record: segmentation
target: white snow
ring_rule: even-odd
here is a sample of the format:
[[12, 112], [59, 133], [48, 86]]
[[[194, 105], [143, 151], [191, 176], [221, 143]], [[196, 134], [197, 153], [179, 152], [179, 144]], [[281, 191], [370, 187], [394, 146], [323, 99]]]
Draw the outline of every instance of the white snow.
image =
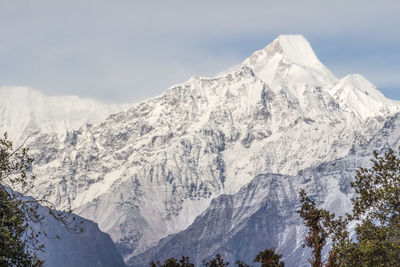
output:
[[25, 87], [0, 87], [0, 132], [8, 132], [10, 138], [16, 142], [19, 142], [24, 139], [30, 134], [37, 131], [44, 133], [56, 133], [60, 135], [64, 134], [69, 129], [76, 129], [86, 123], [96, 123], [106, 119], [108, 115], [125, 109], [129, 106], [125, 104], [120, 105], [99, 103], [90, 99], [84, 99], [74, 96], [57, 96], [49, 97], [38, 91]]
[[[235, 193], [257, 175], [270, 172], [292, 174], [316, 164], [346, 156], [355, 143], [370, 139], [380, 128], [383, 122], [373, 117], [390, 115], [399, 110], [399, 102], [386, 99], [375, 87], [359, 75], [352, 75], [339, 80], [319, 61], [310, 45], [301, 35], [279, 36], [263, 49], [256, 52], [238, 66], [213, 78], [192, 77], [189, 81], [170, 88], [160, 96], [133, 106], [128, 110], [106, 118], [110, 114], [125, 107], [101, 104], [75, 97], [48, 97], [31, 89], [18, 87], [0, 88], [0, 130], [8, 130], [14, 138], [21, 138], [31, 131], [58, 134], [60, 142], [54, 141], [47, 135], [37, 135], [29, 144], [37, 158], [44, 156], [40, 166], [35, 166], [40, 186], [35, 188], [37, 195], [50, 195], [59, 207], [76, 208], [80, 214], [98, 222], [100, 227], [108, 231], [116, 243], [125, 244], [129, 241], [133, 246], [131, 255], [142, 251], [161, 238], [184, 229], [208, 206], [212, 198], [222, 193]], [[69, 129], [74, 135], [76, 145], [61, 137]], [[87, 122], [93, 122], [93, 127], [79, 127]], [[87, 163], [93, 158], [94, 168]], [[47, 141], [45, 148], [39, 137]], [[332, 194], [332, 206], [336, 203]]]
[[338, 80], [319, 60], [308, 42], [302, 35], [281, 35], [270, 44], [265, 47], [261, 50], [257, 51], [244, 61], [242, 64], [251, 67], [257, 76], [273, 88], [280, 89], [282, 85], [289, 86], [301, 83], [306, 83], [310, 85], [321, 86], [325, 86]]
[[283, 55], [289, 60], [296, 64], [312, 67], [320, 67], [321, 63], [315, 54], [311, 46], [307, 40], [301, 35], [280, 35], [276, 40], [279, 44], [283, 51]]
[[116, 181], [118, 181], [123, 171], [123, 169], [118, 169], [106, 174], [105, 177], [98, 182], [93, 184], [93, 186], [92, 186], [82, 194], [77, 195], [77, 196], [73, 201], [70, 208], [74, 209], [83, 206], [89, 202], [92, 201], [102, 194], [106, 193]]
[[327, 90], [342, 108], [347, 111], [352, 112], [359, 118], [363, 120], [369, 117], [379, 116], [392, 114], [400, 111], [400, 101], [397, 101], [386, 98], [376, 87], [361, 75], [356, 74], [346, 76], [334, 84], [329, 88]]

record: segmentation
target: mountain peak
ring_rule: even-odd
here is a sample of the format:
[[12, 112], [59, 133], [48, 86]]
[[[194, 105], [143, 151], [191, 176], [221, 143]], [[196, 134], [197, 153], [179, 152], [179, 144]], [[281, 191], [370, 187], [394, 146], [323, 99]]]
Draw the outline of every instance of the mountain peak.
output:
[[262, 49], [257, 51], [244, 61], [243, 64], [249, 66], [260, 79], [271, 85], [291, 85], [303, 83], [312, 84], [316, 86], [324, 86], [336, 82], [337, 78], [319, 61], [308, 41], [301, 35], [281, 35]]
[[[282, 55], [287, 59], [297, 64], [307, 66], [313, 66], [321, 64], [314, 52], [309, 42], [301, 35], [281, 35], [271, 44], [274, 45], [278, 44], [281, 49]], [[269, 49], [270, 45], [268, 45], [263, 49]]]

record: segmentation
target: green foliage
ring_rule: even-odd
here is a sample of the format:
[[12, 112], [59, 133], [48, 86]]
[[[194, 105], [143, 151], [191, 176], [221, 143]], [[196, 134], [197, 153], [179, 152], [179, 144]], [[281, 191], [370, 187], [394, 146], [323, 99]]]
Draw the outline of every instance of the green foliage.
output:
[[[300, 199], [303, 204], [299, 212], [309, 230], [306, 237], [305, 245], [313, 249], [313, 257], [310, 261], [313, 266], [323, 266], [320, 251], [326, 243], [326, 237], [332, 238], [332, 248], [325, 266], [399, 266], [400, 258], [400, 157], [391, 149], [381, 157], [375, 151], [371, 168], [359, 168], [351, 185], [356, 195], [352, 200], [353, 208], [352, 214], [346, 214], [345, 218], [336, 216], [323, 209], [318, 209], [313, 201], [307, 197], [304, 191], [300, 191]], [[349, 235], [348, 229], [350, 224], [356, 224], [354, 238]]]
[[203, 260], [203, 264], [207, 267], [224, 267], [229, 265], [229, 262], [225, 262], [220, 254], [216, 254], [215, 258], [214, 258], [208, 262], [204, 261]]
[[284, 267], [284, 262], [280, 260], [282, 256], [283, 255], [279, 254], [276, 253], [274, 248], [270, 248], [272, 249], [266, 249], [263, 251], [259, 252], [257, 256], [255, 257], [254, 262], [258, 262], [261, 263], [261, 267]]
[[35, 252], [37, 250], [43, 250], [43, 246], [40, 245], [37, 239], [39, 233], [34, 233], [33, 226], [27, 222], [31, 221], [35, 223], [41, 221], [42, 219], [38, 212], [38, 204], [32, 200], [23, 200], [23, 194], [10, 189], [16, 188], [25, 193], [29, 187], [29, 182], [36, 178], [31, 175], [29, 171], [32, 161], [27, 154], [28, 150], [25, 148], [13, 149], [12, 142], [7, 139], [7, 135], [5, 133], [4, 138], [0, 139], [0, 266], [40, 266], [43, 262], [38, 259]]
[[189, 257], [186, 257], [182, 255], [181, 259], [178, 261], [177, 259], [173, 258], [168, 259], [163, 263], [165, 264], [161, 264], [160, 261], [150, 263], [150, 267], [194, 267], [194, 264], [191, 263]]
[[312, 258], [308, 259], [313, 267], [322, 267], [322, 250], [326, 243], [326, 241], [329, 235], [323, 224], [323, 220], [326, 214], [324, 210], [317, 208], [315, 201], [309, 198], [306, 194], [304, 190], [300, 190], [300, 201], [302, 204], [301, 208], [298, 212], [301, 218], [303, 218], [304, 222], [308, 229], [307, 235], [305, 237], [305, 244], [302, 246], [306, 246], [312, 249]]
[[383, 157], [374, 152], [374, 159], [371, 160], [373, 164], [371, 168], [361, 168], [357, 172], [355, 179], [351, 184], [357, 196], [352, 200], [353, 204], [353, 216], [357, 219], [364, 216], [379, 220], [381, 224], [398, 223], [400, 212], [400, 159], [391, 148]]
[[[257, 262], [261, 263], [261, 267], [284, 267], [284, 262], [279, 260], [282, 256], [282, 255], [275, 253], [275, 249], [274, 248], [270, 249], [266, 249], [263, 251], [259, 252], [257, 256], [255, 257], [254, 262]], [[194, 267], [194, 264], [190, 263], [189, 257], [182, 256], [182, 257], [179, 261], [174, 258], [167, 259], [163, 265], [160, 261], [154, 262], [153, 260], [150, 264], [150, 267]], [[204, 266], [209, 267], [224, 267], [229, 265], [229, 262], [225, 262], [220, 254], [216, 254], [216, 256], [208, 262], [204, 260], [203, 262]], [[239, 260], [235, 262], [237, 267], [251, 267], [248, 264]]]
[[336, 250], [339, 256], [341, 264], [347, 266], [398, 266], [400, 261], [400, 157], [391, 149], [381, 157], [375, 151], [371, 168], [361, 168], [357, 171], [355, 179], [351, 184], [356, 194], [355, 198], [352, 199], [353, 207], [353, 213], [348, 216], [348, 222], [352, 221], [357, 222], [355, 230], [356, 241], [348, 238], [338, 243]]
[[360, 224], [358, 224], [355, 230], [356, 234], [356, 241], [349, 241], [338, 247], [340, 254], [340, 262], [345, 266], [397, 266], [400, 261], [400, 255], [399, 244], [391, 240], [388, 229], [387, 227], [378, 226], [367, 219]]
[[[29, 252], [26, 248], [26, 237], [24, 240], [23, 236], [27, 231], [29, 227], [25, 222], [25, 215], [20, 207], [21, 203], [12, 199], [12, 197], [8, 191], [1, 187], [0, 188], [0, 266], [41, 266], [42, 262], [38, 259], [36, 255]], [[27, 236], [28, 240], [33, 236]]]
[[66, 213], [55, 211], [50, 203], [44, 199], [35, 199], [27, 197], [32, 187], [36, 177], [32, 174], [31, 169], [33, 160], [28, 154], [28, 149], [21, 146], [15, 149], [11, 141], [7, 139], [7, 134], [4, 134], [4, 138], [0, 138], [0, 266], [42, 266], [44, 262], [37, 258], [37, 251], [44, 251], [44, 246], [39, 243], [39, 236], [43, 235], [47, 235], [42, 223], [44, 216], [39, 213], [40, 204], [47, 206], [49, 215], [65, 225], [70, 232], [80, 232], [84, 229], [80, 228], [74, 217], [70, 218], [70, 213]]

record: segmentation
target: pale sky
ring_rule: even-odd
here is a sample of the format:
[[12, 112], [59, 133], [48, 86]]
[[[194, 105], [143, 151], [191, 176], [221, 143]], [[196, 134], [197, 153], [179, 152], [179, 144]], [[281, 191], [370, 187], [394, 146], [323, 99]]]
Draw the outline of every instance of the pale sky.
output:
[[173, 84], [184, 82], [192, 75], [211, 76], [241, 62], [255, 51], [262, 48], [281, 34], [302, 34], [311, 44], [320, 60], [339, 78], [352, 73], [362, 74], [380, 89], [388, 97], [400, 99], [400, 1], [320, 1], [275, 1], [249, 1], [221, 0], [216, 1], [162, 0], [158, 1], [112, 0], [70, 0], [66, 1], [46, 0], [0, 0], [0, 86], [27, 86], [50, 95], [76, 95], [108, 102], [135, 102], [159, 95]]

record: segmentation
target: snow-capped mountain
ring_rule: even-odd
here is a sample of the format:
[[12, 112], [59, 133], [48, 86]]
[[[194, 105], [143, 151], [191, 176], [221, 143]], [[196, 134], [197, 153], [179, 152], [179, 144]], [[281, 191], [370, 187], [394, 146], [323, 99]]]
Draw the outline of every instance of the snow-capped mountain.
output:
[[298, 195], [301, 188], [305, 189], [308, 195], [317, 201], [319, 205], [338, 215], [342, 215], [346, 212], [350, 212], [352, 208], [351, 204], [352, 190], [349, 184], [354, 177], [357, 169], [370, 166], [370, 160], [373, 156], [373, 151], [383, 154], [390, 148], [398, 148], [400, 144], [400, 113], [388, 118], [381, 130], [367, 143], [354, 149], [346, 157], [327, 162], [302, 170], [293, 176], [276, 174], [259, 174], [248, 184], [232, 195], [223, 194], [212, 201], [207, 210], [197, 217], [193, 224], [183, 231], [163, 239], [155, 246], [131, 259], [128, 264], [134, 266], [146, 266], [150, 261], [155, 259], [163, 261], [171, 257], [179, 258], [182, 254], [189, 257], [199, 267], [203, 259], [214, 257], [216, 253], [220, 253], [224, 259], [232, 263], [241, 260], [251, 263], [258, 252], [266, 248], [274, 247], [283, 256], [286, 266], [309, 266], [310, 251], [302, 247], [307, 229], [300, 223], [302, 220], [296, 212], [300, 206]]
[[99, 103], [89, 99], [81, 99], [75, 96], [61, 96], [49, 97], [38, 91], [25, 87], [0, 87], [0, 133], [7, 132], [12, 141], [19, 143], [26, 139], [29, 135], [36, 132], [47, 133], [56, 133], [64, 136], [67, 130], [76, 129], [87, 123], [97, 123], [107, 118], [108, 115], [123, 110], [129, 106], [125, 104], [121, 105]]
[[[377, 89], [360, 76], [354, 75], [339, 80], [318, 60], [310, 45], [301, 35], [280, 37], [233, 68], [212, 78], [194, 77], [184, 83], [171, 87], [160, 96], [134, 105], [128, 110], [117, 113], [98, 123], [82, 125], [79, 129], [71, 129], [64, 136], [54, 132], [36, 133], [29, 142], [35, 161], [34, 170], [38, 176], [35, 195], [47, 195], [59, 208], [72, 209], [80, 215], [98, 223], [100, 228], [110, 234], [126, 261], [134, 264], [134, 260], [147, 261], [152, 255], [147, 252], [161, 239], [171, 234], [178, 233], [190, 226], [198, 216], [217, 203], [213, 199], [223, 194], [230, 194], [230, 198], [249, 193], [252, 181], [269, 173], [275, 173], [274, 178], [263, 182], [269, 184], [275, 179], [284, 186], [292, 186], [280, 192], [293, 202], [300, 184], [296, 184], [300, 172], [347, 156], [368, 143], [383, 127], [388, 117], [400, 110], [399, 102], [386, 99]], [[242, 214], [244, 220], [251, 218], [251, 212]], [[278, 177], [287, 177], [291, 182], [284, 182]], [[241, 205], [240, 198], [235, 202], [235, 208]], [[327, 184], [315, 180], [315, 186]], [[223, 240], [214, 240], [217, 248]], [[287, 229], [283, 227], [277, 233], [284, 233]], [[141, 255], [150, 255], [144, 260]], [[336, 182], [331, 188], [338, 188]], [[297, 220], [297, 228], [302, 224]]]
[[344, 110], [354, 113], [358, 117], [363, 120], [369, 117], [380, 116], [386, 116], [399, 111], [399, 102], [387, 98], [372, 84], [359, 74], [348, 75], [335, 83], [328, 90], [329, 92], [340, 106]]
[[334, 83], [337, 79], [319, 60], [308, 42], [302, 35], [281, 35], [270, 44], [263, 49], [255, 52], [241, 64], [239, 66], [249, 66], [259, 78], [269, 85], [276, 91], [280, 90], [284, 87], [288, 88], [303, 83], [314, 86], [325, 86], [328, 84]]

